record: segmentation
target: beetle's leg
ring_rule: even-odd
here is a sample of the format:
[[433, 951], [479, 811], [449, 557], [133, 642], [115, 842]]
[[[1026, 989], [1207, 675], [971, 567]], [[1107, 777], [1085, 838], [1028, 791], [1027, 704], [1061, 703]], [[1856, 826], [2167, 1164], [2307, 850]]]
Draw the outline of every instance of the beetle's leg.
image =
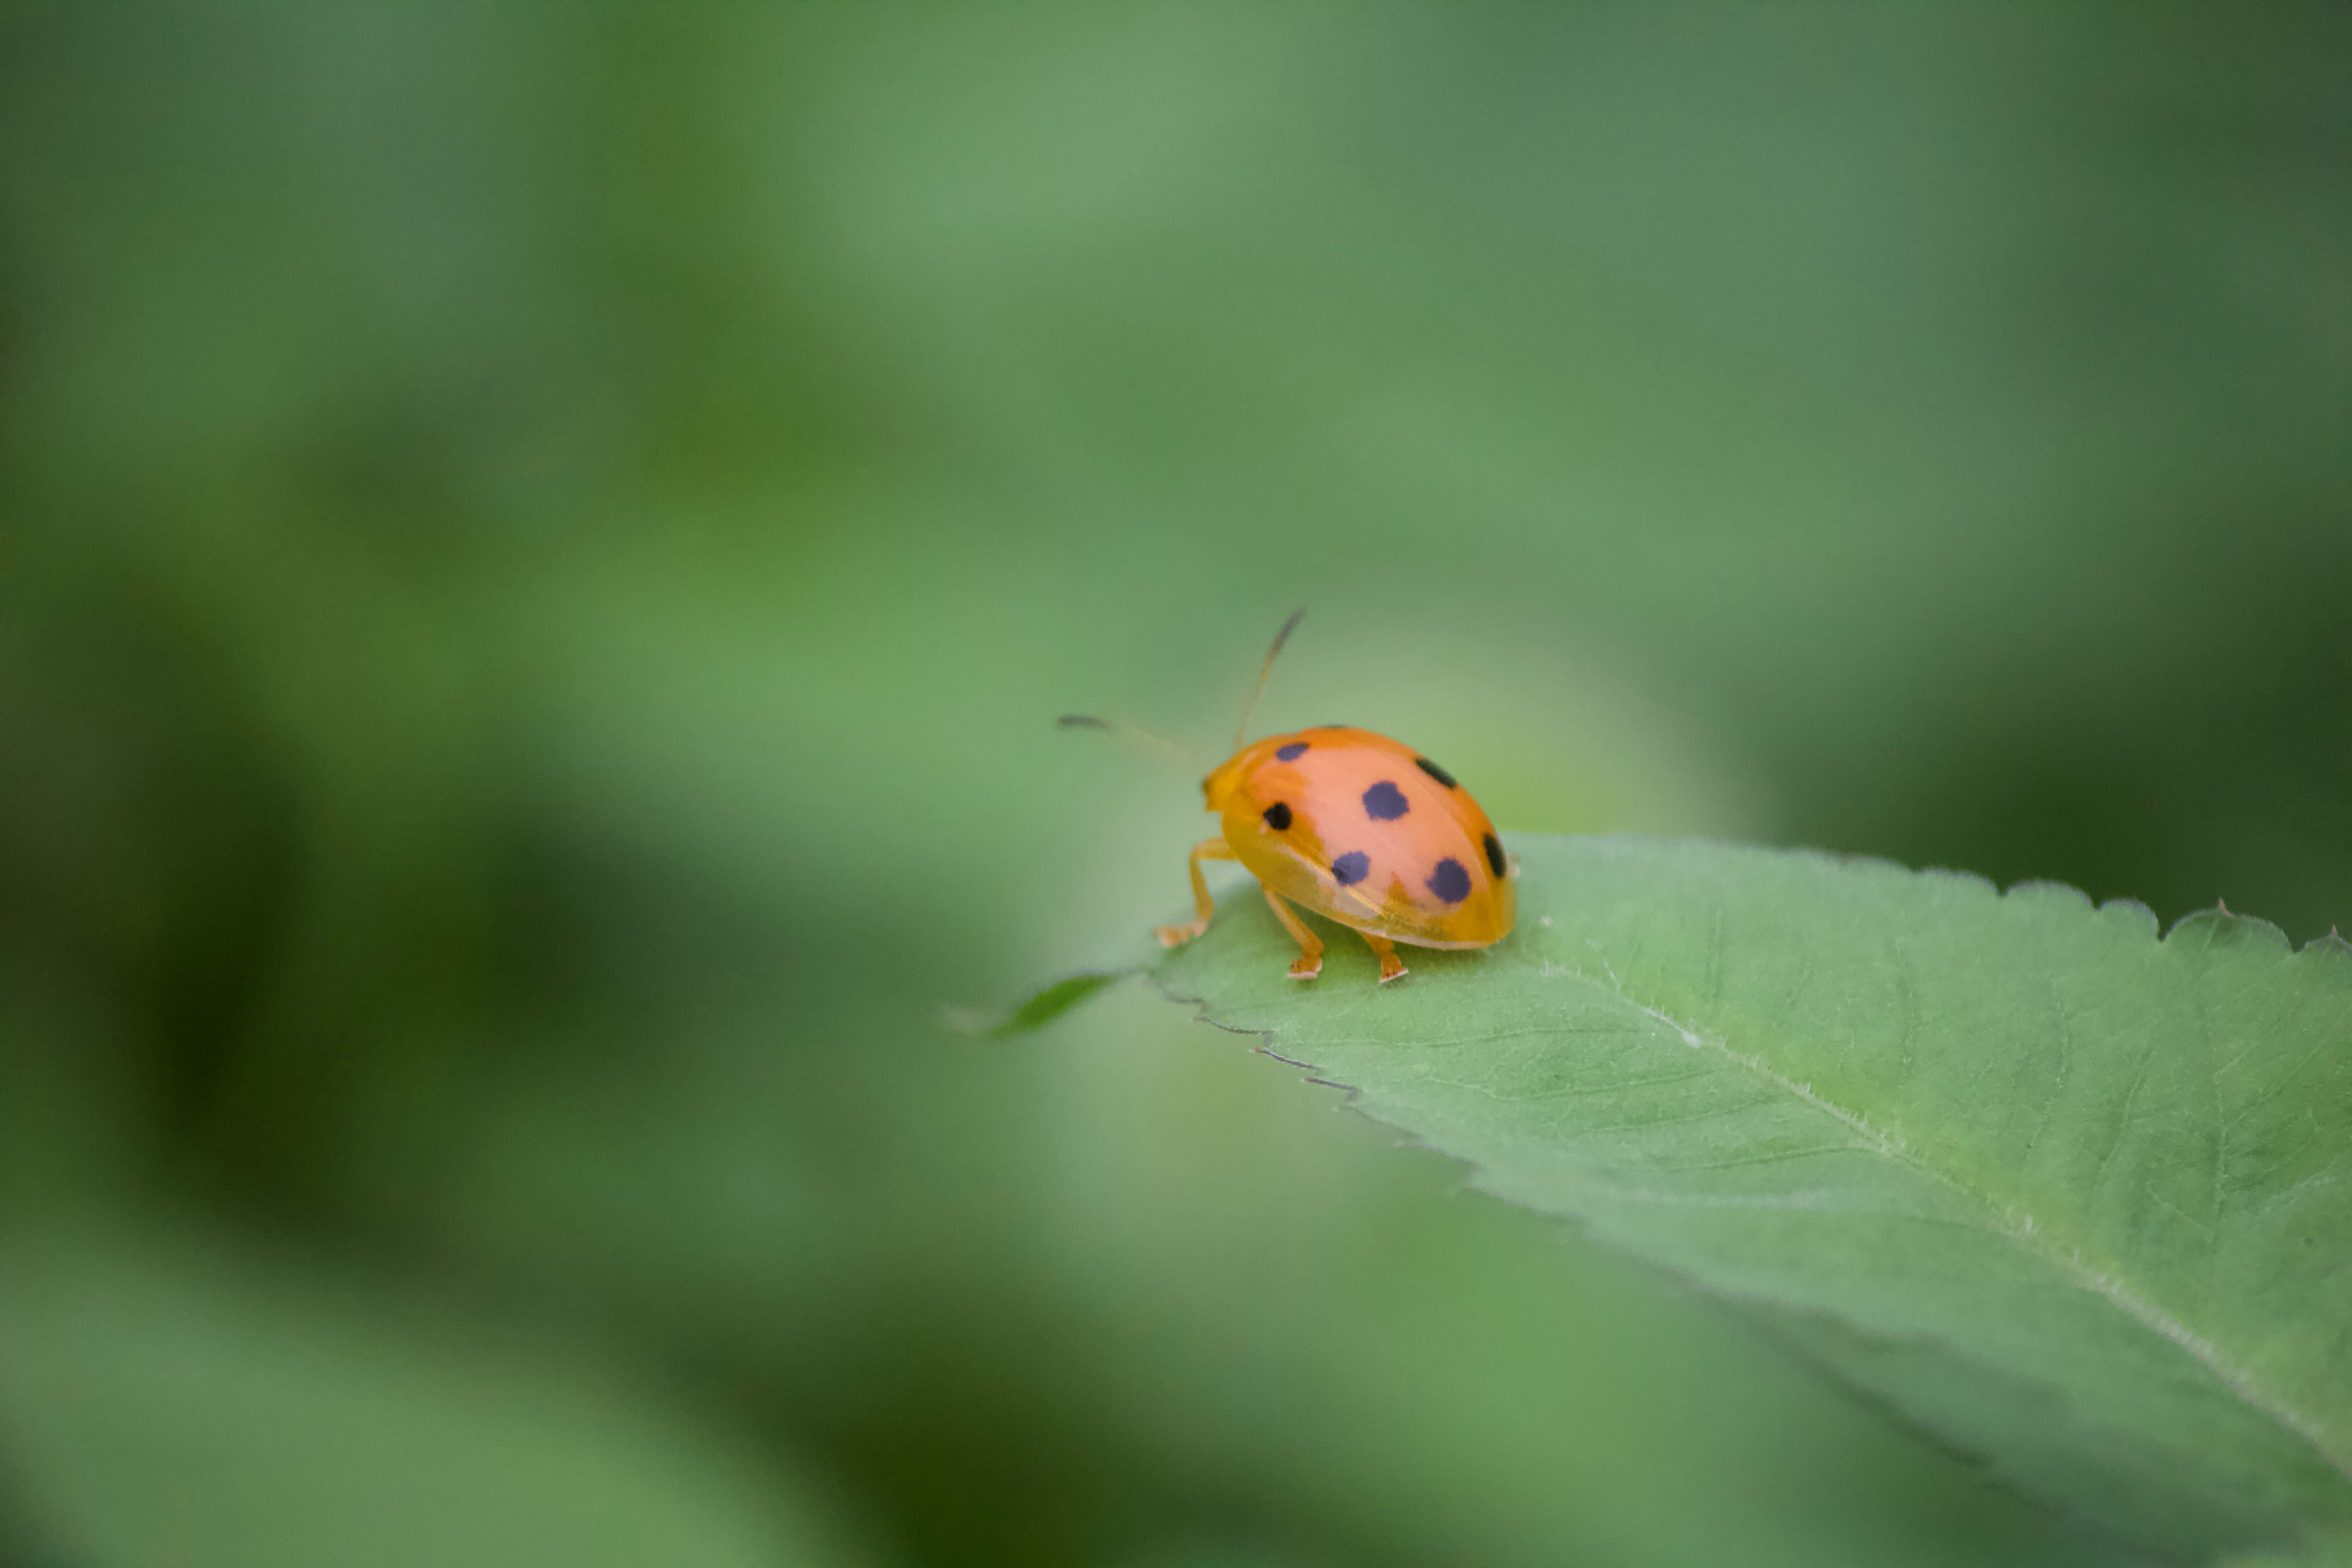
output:
[[1270, 889], [1265, 890], [1265, 897], [1277, 918], [1301, 947], [1301, 955], [1289, 966], [1289, 978], [1312, 981], [1319, 975], [1325, 944], [1295, 914], [1282, 899]]
[[1390, 940], [1367, 931], [1359, 931], [1360, 934], [1381, 961], [1380, 983], [1384, 984], [1410, 973], [1396, 952], [1394, 945]]
[[1192, 884], [1196, 901], [1197, 917], [1193, 921], [1155, 928], [1155, 936], [1164, 947], [1176, 947], [1205, 932], [1214, 910], [1213, 901], [1207, 889], [1200, 863], [1204, 859], [1231, 860], [1236, 858], [1223, 837], [1213, 837], [1198, 843], [1192, 849], [1188, 862]]

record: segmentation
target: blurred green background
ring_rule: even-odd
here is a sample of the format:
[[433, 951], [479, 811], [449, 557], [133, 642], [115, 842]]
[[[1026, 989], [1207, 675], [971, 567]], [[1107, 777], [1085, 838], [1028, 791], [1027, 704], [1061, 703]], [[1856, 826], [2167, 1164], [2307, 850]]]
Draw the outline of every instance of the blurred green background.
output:
[[1181, 901], [1196, 776], [1050, 724], [1070, 709], [1135, 718], [1216, 758], [1270, 631], [1307, 605], [1259, 728], [1345, 720], [1406, 735], [1466, 779], [1506, 830], [1628, 829], [1813, 844], [2145, 900], [2167, 921], [2220, 897], [2307, 939], [2352, 916], [2352, 21], [2342, 5], [760, 7], [720, 3], [530, 7], [5, 5], [0, 30], [0, 1550], [37, 1564], [199, 1563], [1919, 1564], [2115, 1560], [1706, 1303], [1480, 1196], [1276, 1062], [1129, 987], [1031, 1041], [977, 1041], [940, 1023], [1065, 968], [1126, 954]]

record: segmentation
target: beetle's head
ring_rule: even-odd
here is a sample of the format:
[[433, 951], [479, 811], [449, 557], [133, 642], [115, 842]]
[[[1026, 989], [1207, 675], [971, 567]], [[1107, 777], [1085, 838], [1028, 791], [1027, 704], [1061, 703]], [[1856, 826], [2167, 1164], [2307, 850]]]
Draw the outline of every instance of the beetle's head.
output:
[[1213, 814], [1222, 814], [1228, 800], [1257, 761], [1260, 747], [1252, 746], [1244, 750], [1204, 777], [1202, 784], [1205, 809]]

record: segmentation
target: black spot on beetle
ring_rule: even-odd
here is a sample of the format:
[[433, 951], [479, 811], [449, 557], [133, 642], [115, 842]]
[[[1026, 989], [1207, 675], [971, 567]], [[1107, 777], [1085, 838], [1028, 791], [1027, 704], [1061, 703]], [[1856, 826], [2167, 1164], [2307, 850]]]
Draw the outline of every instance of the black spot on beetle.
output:
[[1500, 878], [1507, 874], [1507, 864], [1502, 846], [1495, 834], [1488, 832], [1483, 837], [1483, 845], [1486, 858], [1495, 876]]
[[1295, 742], [1278, 748], [1275, 754], [1280, 760], [1286, 762], [1293, 762], [1309, 749], [1307, 743], [1303, 742]]
[[1418, 756], [1414, 759], [1416, 767], [1448, 789], [1455, 789], [1459, 787], [1455, 778], [1443, 768], [1427, 758]]
[[1360, 850], [1338, 856], [1330, 864], [1335, 879], [1344, 886], [1352, 885], [1364, 879], [1369, 873], [1370, 867], [1368, 855]]
[[1469, 872], [1456, 860], [1448, 858], [1439, 861], [1426, 885], [1434, 895], [1448, 904], [1459, 903], [1468, 897], [1472, 887]]
[[1381, 821], [1394, 820], [1406, 815], [1410, 808], [1408, 800], [1392, 782], [1381, 781], [1366, 789], [1361, 798], [1364, 808], [1370, 818]]
[[1293, 824], [1293, 814], [1286, 803], [1277, 801], [1265, 808], [1262, 814], [1265, 820], [1271, 828], [1278, 832], [1287, 831]]

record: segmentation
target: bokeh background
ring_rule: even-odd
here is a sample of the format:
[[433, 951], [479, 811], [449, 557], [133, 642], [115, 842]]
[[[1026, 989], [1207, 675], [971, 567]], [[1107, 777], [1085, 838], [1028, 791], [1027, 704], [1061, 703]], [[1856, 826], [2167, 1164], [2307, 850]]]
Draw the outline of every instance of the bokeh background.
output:
[[2352, 917], [2352, 18], [2341, 5], [793, 6], [5, 6], [0, 33], [0, 1551], [34, 1564], [992, 1563], [1184, 1565], [2084, 1563], [2116, 1558], [1700, 1300], [1481, 1196], [1282, 1066], [1130, 986], [1026, 1041], [975, 1039], [941, 1021], [1136, 945], [1181, 903], [1198, 775], [1050, 723], [1070, 709], [1133, 718], [1215, 759], [1272, 628], [1307, 605], [1261, 727], [1345, 720], [1405, 734], [1465, 778], [1507, 831], [1627, 829], [1811, 844], [2144, 900], [2166, 921], [2221, 897], [2305, 940]]

